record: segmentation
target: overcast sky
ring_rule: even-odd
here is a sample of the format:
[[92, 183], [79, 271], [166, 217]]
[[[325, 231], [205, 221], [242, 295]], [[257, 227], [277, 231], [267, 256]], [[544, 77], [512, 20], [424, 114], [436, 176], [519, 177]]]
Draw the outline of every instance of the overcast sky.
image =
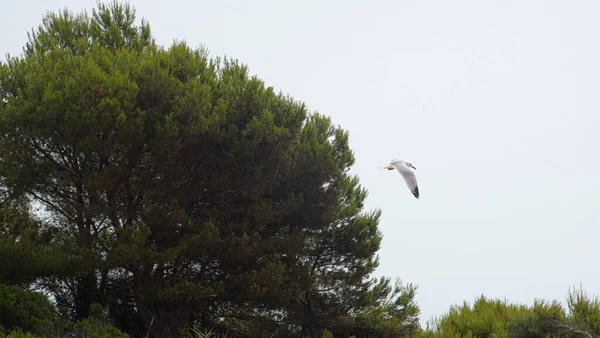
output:
[[[384, 212], [379, 226], [384, 235], [377, 274], [397, 278], [420, 286], [416, 299], [422, 310], [422, 322], [446, 312], [451, 304], [471, 301], [480, 294], [531, 304], [535, 298], [564, 300], [569, 287], [582, 284], [589, 294], [600, 293], [600, 271], [598, 267], [600, 228], [600, 55], [600, 1], [443, 1], [352, 1], [348, 0], [258, 1], [131, 1], [139, 16], [148, 19], [158, 44], [169, 45], [175, 39], [186, 40], [193, 48], [204, 44], [212, 54], [237, 58], [268, 84], [305, 102], [310, 109], [331, 116], [334, 122], [348, 131], [357, 162], [353, 169], [369, 192], [366, 209], [380, 208]], [[67, 7], [75, 12], [96, 7], [96, 0], [7, 1], [0, 25], [0, 56], [19, 54], [26, 41], [26, 32], [39, 24], [47, 9], [54, 11]], [[414, 200], [398, 172], [375, 169], [394, 157], [408, 160], [416, 166], [422, 199]]]

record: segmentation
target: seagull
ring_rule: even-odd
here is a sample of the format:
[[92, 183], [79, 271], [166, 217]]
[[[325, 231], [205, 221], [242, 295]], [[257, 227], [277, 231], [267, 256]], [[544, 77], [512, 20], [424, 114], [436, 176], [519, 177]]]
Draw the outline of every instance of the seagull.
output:
[[378, 168], [390, 170], [396, 169], [402, 176], [406, 182], [408, 187], [416, 199], [419, 199], [419, 190], [417, 180], [414, 172], [415, 168], [412, 163], [402, 160], [397, 159], [389, 160], [389, 165], [378, 166]]

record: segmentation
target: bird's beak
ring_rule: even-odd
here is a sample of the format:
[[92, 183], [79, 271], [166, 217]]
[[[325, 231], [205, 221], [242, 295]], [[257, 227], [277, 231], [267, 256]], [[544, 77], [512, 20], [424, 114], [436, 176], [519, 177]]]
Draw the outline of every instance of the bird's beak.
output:
[[412, 165], [411, 166], [412, 168], [416, 170], [417, 168]]

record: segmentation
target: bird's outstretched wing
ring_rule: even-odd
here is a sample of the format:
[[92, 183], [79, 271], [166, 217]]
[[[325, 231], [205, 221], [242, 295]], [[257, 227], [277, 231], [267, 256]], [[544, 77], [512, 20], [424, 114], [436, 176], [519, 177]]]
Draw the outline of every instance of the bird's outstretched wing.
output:
[[414, 171], [407, 167], [405, 168], [401, 166], [395, 166], [396, 170], [400, 173], [406, 182], [407, 185], [412, 194], [416, 197], [415, 198], [419, 199], [419, 190], [417, 180]]

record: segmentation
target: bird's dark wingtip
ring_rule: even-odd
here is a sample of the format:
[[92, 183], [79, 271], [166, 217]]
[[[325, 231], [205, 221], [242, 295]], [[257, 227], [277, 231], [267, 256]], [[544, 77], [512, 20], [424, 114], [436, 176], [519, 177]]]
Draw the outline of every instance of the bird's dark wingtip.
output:
[[420, 188], [416, 187], [415, 188], [412, 192], [415, 197], [415, 198], [419, 199], [419, 189]]

